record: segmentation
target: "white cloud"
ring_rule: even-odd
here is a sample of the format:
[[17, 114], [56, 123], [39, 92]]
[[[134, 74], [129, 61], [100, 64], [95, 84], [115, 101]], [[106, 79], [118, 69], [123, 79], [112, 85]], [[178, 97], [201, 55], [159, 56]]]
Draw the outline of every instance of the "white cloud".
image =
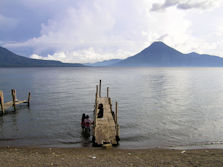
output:
[[97, 52], [92, 48], [87, 48], [89, 49], [75, 51], [57, 52], [54, 54], [48, 54], [48, 56], [46, 57], [40, 56], [36, 54], [31, 55], [31, 58], [35, 59], [54, 60], [58, 60], [60, 61], [69, 63], [70, 62], [79, 62], [84, 63], [93, 62], [97, 62], [102, 60], [117, 59], [123, 59], [128, 57], [130, 53], [128, 52], [123, 52], [122, 50], [118, 50], [115, 54], [113, 53], [104, 53]]
[[[79, 55], [79, 60], [82, 62], [86, 61], [80, 57], [87, 57], [85, 53], [91, 54], [92, 58], [87, 59], [93, 61], [97, 59], [102, 60], [108, 59], [112, 57], [116, 57], [122, 53], [123, 53], [120, 58], [126, 57], [127, 52], [129, 57], [130, 56], [140, 49], [138, 48], [139, 44], [141, 50], [145, 41], [140, 39], [145, 37], [141, 35], [141, 31], [148, 28], [142, 24], [143, 19], [137, 24], [131, 20], [134, 17], [139, 17], [139, 13], [136, 13], [136, 16], [132, 15], [132, 18], [129, 17], [128, 11], [129, 9], [134, 10], [135, 3], [126, 0], [125, 3], [132, 3], [130, 7], [126, 9], [120, 8], [118, 2], [111, 2], [109, 3], [101, 0], [97, 0], [93, 2], [83, 3], [81, 8], [77, 8], [69, 7], [58, 16], [57, 15], [49, 20], [47, 24], [42, 24], [41, 36], [37, 38], [33, 38], [24, 42], [7, 44], [4, 46], [9, 47], [31, 47], [35, 48], [35, 53], [39, 55], [45, 50], [53, 50], [56, 52], [53, 56], [57, 57], [58, 53], [62, 53], [66, 54], [66, 60], [76, 60], [76, 55]], [[89, 47], [96, 51], [94, 52], [89, 52]], [[70, 54], [72, 53], [79, 53], [77, 54]], [[134, 18], [135, 21], [138, 18]]]
[[36, 54], [32, 54], [30, 57], [30, 58], [35, 59], [44, 59], [44, 58]]
[[[124, 58], [128, 56], [132, 56], [146, 47], [154, 41], [161, 40], [181, 51], [186, 52], [196, 51], [202, 53], [219, 54], [221, 50], [222, 46], [216, 39], [221, 39], [215, 34], [209, 33], [209, 37], [199, 32], [205, 31], [207, 26], [206, 19], [215, 16], [221, 20], [221, 15], [211, 15], [212, 11], [208, 11], [209, 13], [206, 17], [198, 11], [178, 10], [180, 4], [185, 4], [196, 5], [190, 1], [169, 0], [165, 1], [165, 6], [178, 6], [178, 8], [169, 8], [162, 12], [149, 12], [153, 4], [158, 1], [136, 0], [109, 1], [99, 0], [91, 1], [83, 0], [78, 2], [78, 7], [70, 6], [57, 13], [43, 25], [42, 23], [40, 36], [28, 40], [24, 42], [10, 43], [3, 46], [10, 48], [15, 47], [30, 47], [34, 48], [34, 54], [31, 58], [39, 58], [81, 63], [101, 61], [113, 58]], [[214, 27], [210, 27], [207, 32], [216, 31], [218, 26], [218, 34], [222, 34], [222, 29], [217, 20], [212, 19]], [[208, 1], [200, 0], [195, 2], [205, 4], [212, 3], [215, 1]], [[43, 51], [51, 50], [55, 54], [42, 55]], [[197, 28], [196, 23], [200, 20], [205, 20], [198, 26], [203, 28]]]

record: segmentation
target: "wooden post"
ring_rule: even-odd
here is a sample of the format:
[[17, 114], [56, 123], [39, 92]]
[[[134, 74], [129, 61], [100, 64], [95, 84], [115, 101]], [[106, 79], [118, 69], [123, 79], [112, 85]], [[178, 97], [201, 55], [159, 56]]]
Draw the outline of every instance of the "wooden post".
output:
[[28, 99], [27, 102], [28, 104], [28, 108], [30, 106], [30, 102], [31, 94], [29, 91], [28, 95]]
[[118, 121], [118, 102], [114, 103], [116, 104], [115, 108], [116, 106], [115, 115], [115, 122], [117, 127]]
[[96, 101], [95, 107], [94, 120], [94, 125], [96, 125], [97, 112], [97, 103]]
[[1, 110], [3, 115], [5, 111], [4, 110], [4, 98], [3, 93], [4, 92], [0, 91], [0, 96]]
[[98, 85], [96, 85], [96, 93], [98, 96]]
[[107, 87], [107, 98], [109, 98], [109, 87]]
[[11, 91], [13, 104], [14, 109], [14, 113], [16, 110], [16, 103], [15, 105], [16, 101], [16, 93], [15, 89], [12, 89]]
[[94, 128], [93, 132], [93, 136], [95, 136], [95, 129], [96, 125], [97, 111], [97, 107], [98, 109], [97, 104], [97, 98], [98, 94], [97, 96], [98, 93], [96, 93], [96, 99], [95, 103], [94, 116], [94, 124], [93, 128]]
[[115, 123], [116, 131], [116, 137], [117, 143], [120, 139], [119, 138], [119, 131], [118, 118], [118, 102], [116, 102], [116, 110], [115, 117], [115, 121], [116, 125]]
[[99, 97], [101, 97], [101, 79], [99, 82]]
[[95, 104], [96, 106], [98, 95], [98, 85], [96, 85], [96, 89], [95, 100]]
[[[99, 95], [97, 94], [99, 94], [98, 89], [98, 85], [96, 85], [96, 90], [95, 103], [94, 116], [94, 127], [95, 129], [96, 124], [97, 110], [97, 100]], [[93, 133], [96, 131], [94, 129]], [[93, 135], [95, 135], [94, 133]]]

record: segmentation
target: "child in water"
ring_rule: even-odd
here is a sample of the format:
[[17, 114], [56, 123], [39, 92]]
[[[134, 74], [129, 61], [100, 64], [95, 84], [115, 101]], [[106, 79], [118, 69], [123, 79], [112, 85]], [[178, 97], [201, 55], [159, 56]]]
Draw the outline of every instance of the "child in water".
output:
[[87, 114], [84, 120], [84, 127], [85, 129], [89, 129], [90, 131], [90, 127], [92, 123], [91, 120], [90, 120], [88, 115]]

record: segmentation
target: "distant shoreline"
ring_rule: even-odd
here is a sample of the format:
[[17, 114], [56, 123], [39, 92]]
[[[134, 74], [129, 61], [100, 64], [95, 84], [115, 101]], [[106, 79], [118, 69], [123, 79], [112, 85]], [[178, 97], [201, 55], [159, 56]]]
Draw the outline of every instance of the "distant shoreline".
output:
[[211, 149], [185, 150], [156, 149], [120, 149], [86, 148], [49, 148], [27, 147], [0, 147], [1, 166], [67, 166], [213, 166], [218, 167], [222, 166], [223, 162], [223, 149]]
[[187, 69], [194, 68], [223, 68], [223, 66], [0, 66], [0, 68], [90, 68], [88, 67], [93, 68], [171, 68], [169, 69], [174, 68], [189, 68]]
[[80, 68], [89, 67], [91, 66], [86, 66], [82, 65], [84, 66], [0, 66], [0, 68]]

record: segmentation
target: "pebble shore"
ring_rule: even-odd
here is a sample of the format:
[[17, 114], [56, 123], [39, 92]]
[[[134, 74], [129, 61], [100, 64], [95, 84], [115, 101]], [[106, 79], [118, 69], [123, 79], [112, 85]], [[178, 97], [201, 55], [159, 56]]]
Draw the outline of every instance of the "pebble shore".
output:
[[208, 167], [223, 167], [223, 150], [218, 149], [196, 150], [179, 150], [157, 149], [122, 149], [112, 148], [108, 149], [102, 148], [43, 148], [21, 147], [1, 147], [0, 150], [0, 166], [8, 167], [21, 166], [21, 167], [28, 166], [32, 167], [37, 166], [51, 166], [76, 167], [86, 166], [91, 167], [95, 166], [100, 167], [130, 167], [128, 166], [153, 167], [186, 167], [190, 166], [197, 167], [203, 166]]

